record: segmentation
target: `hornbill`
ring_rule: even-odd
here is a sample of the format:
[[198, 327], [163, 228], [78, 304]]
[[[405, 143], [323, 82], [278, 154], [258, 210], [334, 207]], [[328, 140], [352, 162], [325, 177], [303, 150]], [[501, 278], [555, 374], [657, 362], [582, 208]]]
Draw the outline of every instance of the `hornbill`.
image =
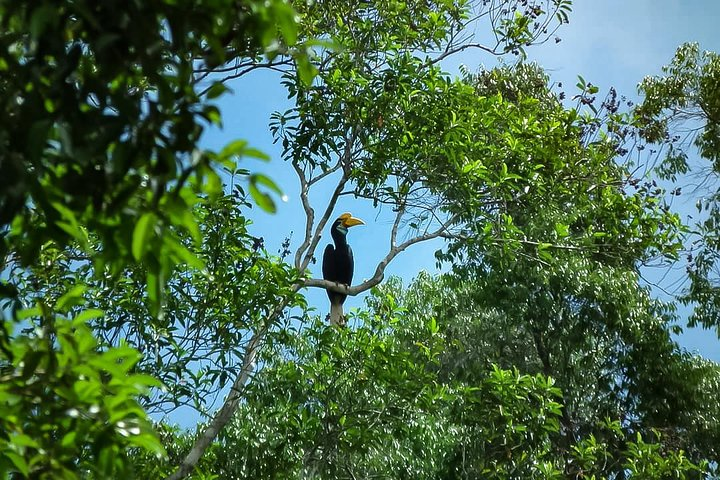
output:
[[[345, 285], [349, 287], [352, 281], [354, 268], [354, 262], [352, 250], [347, 241], [346, 236], [349, 228], [356, 225], [364, 225], [363, 221], [354, 217], [349, 213], [343, 213], [332, 223], [331, 234], [335, 245], [328, 244], [325, 249], [323, 257], [322, 269], [323, 279]], [[328, 289], [327, 293], [330, 300], [330, 325], [344, 325], [343, 304], [348, 295], [341, 293], [335, 292]]]

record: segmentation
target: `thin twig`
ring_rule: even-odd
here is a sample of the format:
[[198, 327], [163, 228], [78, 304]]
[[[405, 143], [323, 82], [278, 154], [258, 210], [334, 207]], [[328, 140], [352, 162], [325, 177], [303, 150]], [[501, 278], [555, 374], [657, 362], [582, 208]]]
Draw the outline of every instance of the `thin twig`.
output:
[[405, 204], [403, 203], [399, 208], [392, 228], [390, 242], [390, 247], [392, 248], [396, 246], [397, 233], [401, 220], [404, 215], [405, 211]]
[[338, 159], [338, 162], [332, 167], [316, 177], [311, 178], [308, 182], [308, 186], [311, 186], [316, 183], [320, 181], [331, 174], [337, 171], [342, 165], [342, 161]]
[[446, 49], [443, 53], [432, 59], [427, 62], [428, 66], [437, 64], [448, 57], [461, 52], [467, 49], [472, 48], [481, 50], [493, 55], [497, 56], [502, 54], [504, 52], [498, 52], [497, 50], [478, 43], [473, 43], [471, 44], [466, 44], [453, 48]]

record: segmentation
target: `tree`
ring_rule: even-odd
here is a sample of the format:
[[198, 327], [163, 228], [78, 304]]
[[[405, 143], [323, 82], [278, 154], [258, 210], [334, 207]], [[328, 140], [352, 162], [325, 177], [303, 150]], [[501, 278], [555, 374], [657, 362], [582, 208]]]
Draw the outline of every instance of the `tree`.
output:
[[[101, 311], [78, 309], [84, 298], [99, 293], [82, 285], [91, 263], [96, 280], [112, 292], [127, 269], [135, 269], [150, 317], [161, 318], [165, 281], [177, 264], [202, 265], [186, 245], [189, 236], [198, 244], [200, 231], [190, 209], [221, 193], [220, 166], [231, 167], [236, 156], [258, 154], [238, 140], [219, 153], [200, 150], [197, 143], [205, 126], [220, 122], [217, 108], [208, 102], [224, 92], [223, 85], [202, 86], [193, 69], [248, 57], [271, 62], [280, 53], [305, 65], [304, 47], [297, 46], [294, 10], [283, 2], [185, 2], [148, 5], [143, 2], [47, 2], [35, 5], [4, 1], [0, 3], [0, 23], [4, 32], [0, 66], [3, 109], [0, 145], [0, 250], [2, 270], [9, 277], [1, 282], [3, 327], [0, 331], [1, 404], [0, 475], [12, 471], [32, 478], [72, 478], [91, 473], [103, 478], [128, 471], [127, 449], [135, 445], [162, 455], [162, 449], [148, 427], [145, 413], [136, 400], [159, 382], [131, 372], [140, 355], [120, 340], [99, 343], [85, 324], [103, 321]], [[268, 200], [254, 185], [259, 181], [274, 187], [266, 178], [249, 176], [252, 193], [267, 207]], [[27, 278], [50, 284], [22, 284]]]
[[[471, 184], [442, 181], [454, 173], [459, 178], [470, 178], [462, 172], [469, 158], [480, 154], [486, 142], [476, 135], [483, 114], [520, 127], [523, 118], [500, 98], [480, 98], [467, 83], [451, 79], [440, 69], [439, 62], [454, 52], [473, 47], [492, 53], [519, 51], [522, 46], [550, 34], [555, 13], [568, 11], [568, 2], [551, 2], [547, 10], [517, 2], [482, 2], [475, 5], [463, 2], [388, 4], [384, 2], [349, 4], [342, 2], [321, 2], [298, 8], [307, 31], [299, 37], [328, 38], [337, 48], [320, 49], [314, 63], [318, 72], [312, 84], [306, 84], [292, 67], [284, 76], [284, 82], [297, 107], [276, 116], [271, 127], [299, 178], [307, 225], [301, 243], [292, 256], [296, 270], [304, 273], [314, 257], [320, 239], [340, 195], [353, 195], [396, 210], [387, 255], [379, 262], [374, 276], [359, 286], [345, 288], [313, 278], [293, 285], [294, 292], [305, 286], [335, 289], [354, 296], [381, 282], [386, 265], [401, 252], [417, 242], [454, 235], [462, 220], [449, 208], [448, 188], [462, 187], [465, 202], [480, 190], [497, 191], [481, 200], [491, 203], [516, 191], [508, 181], [508, 168], [501, 169], [501, 147], [489, 152], [488, 164], [503, 172], [497, 177], [481, 168]], [[237, 409], [262, 343], [287, 304], [279, 301], [263, 327], [254, 331], [244, 354], [240, 370], [223, 405], [193, 447], [174, 478], [187, 474]], [[485, 19], [498, 34], [498, 44], [492, 48], [469, 42], [462, 32]], [[335, 182], [330, 200], [318, 217], [309, 199], [310, 188], [322, 181]], [[489, 126], [488, 135], [500, 136], [501, 124]], [[399, 240], [402, 225], [409, 225], [404, 241]], [[429, 141], [432, 137], [444, 139], [443, 143]]]
[[[247, 387], [246, 398], [232, 422], [197, 465], [196, 477], [229, 476], [240, 478], [290, 478], [311, 476], [322, 478], [488, 478], [565, 478], [583, 475], [606, 479], [626, 470], [639, 478], [694, 478], [701, 470], [678, 447], [662, 441], [658, 432], [649, 432], [650, 441], [635, 433], [629, 433], [617, 422], [601, 420], [592, 433], [587, 432], [567, 446], [563, 441], [561, 393], [556, 384], [542, 374], [529, 375], [495, 366], [472, 368], [465, 374], [447, 361], [458, 338], [451, 335], [455, 325], [449, 318], [430, 316], [408, 304], [395, 303], [391, 292], [398, 279], [373, 292], [367, 305], [354, 320], [360, 324], [356, 329], [330, 329], [317, 317], [299, 329], [285, 332], [269, 341], [275, 347], [264, 353], [265, 366]], [[174, 457], [182, 457], [190, 447], [188, 435], [170, 431], [166, 439]], [[165, 475], [173, 463], [147, 462], [146, 477]]]
[[[567, 161], [579, 153], [583, 161], [571, 164], [574, 172], [588, 172], [555, 188], [544, 187], [545, 177], [532, 179], [544, 188], [543, 204], [510, 196], [503, 205], [507, 231], [488, 237], [496, 241], [481, 246], [471, 235], [450, 231], [444, 233], [455, 242], [442, 258], [462, 258], [455, 268], [468, 282], [448, 282], [448, 289], [435, 299], [441, 305], [453, 305], [453, 291], [469, 291], [467, 314], [461, 320], [437, 311], [420, 310], [410, 322], [389, 303], [398, 293], [380, 294], [372, 317], [363, 316], [359, 329], [339, 333], [314, 326], [298, 332], [269, 332], [267, 339], [279, 338], [277, 356], [261, 356], [264, 367], [247, 387], [240, 414], [199, 466], [206, 474], [234, 474], [241, 477], [317, 475], [344, 478], [369, 475], [402, 476], [397, 464], [416, 466], [411, 475], [433, 477], [496, 473], [500, 479], [512, 474], [542, 478], [591, 472], [601, 477], [625, 473], [688, 477], [699, 470], [680, 449], [691, 448], [699, 464], [714, 456], [711, 437], [717, 433], [715, 424], [693, 424], [693, 415], [712, 403], [712, 387], [717, 369], [683, 357], [669, 340], [669, 313], [642, 290], [628, 290], [628, 285], [637, 285], [637, 262], [659, 254], [673, 255], [678, 246], [676, 217], [664, 211], [658, 194], [643, 192], [633, 195], [618, 187], [632, 180], [625, 169], [614, 162], [617, 146], [609, 140], [592, 145], [584, 135], [587, 120], [556, 103], [531, 103], [527, 93], [546, 94], [547, 79], [531, 67], [521, 66], [517, 71], [507, 68], [481, 75], [472, 91], [499, 90], [526, 114], [544, 114], [537, 127], [542, 133], [545, 121], [558, 123], [577, 135], [564, 144], [552, 135], [539, 136], [553, 145], [544, 157], [533, 151], [535, 159], [555, 160], [560, 179]], [[468, 218], [478, 218], [471, 199], [465, 199], [464, 210], [447, 195], [441, 198]], [[502, 353], [495, 357], [477, 347], [478, 338], [486, 338]], [[498, 335], [496, 326], [502, 318], [511, 332], [525, 331], [526, 336]], [[508, 91], [508, 85], [517, 85], [514, 74], [536, 89]], [[659, 374], [685, 390], [678, 394], [657, 380]], [[530, 376], [512, 370], [492, 369], [493, 362], [535, 373]], [[695, 385], [684, 382], [690, 366], [697, 374]], [[563, 389], [557, 390], [545, 376], [558, 377]], [[489, 414], [495, 404], [503, 407], [498, 418]], [[528, 346], [538, 353], [534, 361], [527, 361]], [[447, 338], [436, 347], [438, 331], [446, 332]], [[540, 143], [524, 148], [543, 151]], [[453, 331], [474, 328], [465, 336]], [[487, 354], [479, 366], [472, 361]], [[662, 447], [670, 453], [665, 457], [658, 454]], [[666, 360], [657, 368], [659, 354]], [[439, 393], [431, 386], [443, 385]]]
[[196, 148], [204, 126], [220, 123], [217, 108], [208, 102], [224, 92], [222, 84], [200, 92], [194, 69], [247, 57], [260, 58], [265, 51], [270, 59], [280, 53], [292, 53], [298, 35], [291, 7], [275, 2], [220, 3], [188, 2], [150, 6], [144, 4], [106, 3], [100, 8], [91, 2], [53, 3], [33, 7], [5, 1], [2, 6], [2, 27], [8, 33], [2, 55], [4, 108], [2, 152], [3, 188], [1, 225], [10, 228], [2, 254], [12, 253], [27, 265], [47, 238], [66, 243], [72, 238], [83, 246], [87, 240], [78, 225], [99, 236], [104, 248], [98, 260], [118, 269], [127, 264], [154, 255], [157, 266], [148, 273], [156, 275], [169, 271], [164, 262], [183, 259], [171, 232], [161, 236], [160, 249], [133, 247], [131, 236], [137, 225], [162, 228], [166, 223], [193, 230], [193, 222], [183, 215], [197, 200], [194, 194], [217, 194], [221, 185], [215, 169], [249, 150], [241, 142], [218, 154]]
[[[364, 314], [359, 329], [336, 331], [315, 324], [296, 332], [294, 321], [307, 322], [301, 288], [328, 288], [354, 295], [378, 285], [389, 262], [415, 243], [441, 237], [452, 243], [438, 258], [494, 275], [519, 258], [534, 259], [532, 280], [543, 280], [538, 264], [548, 268], [550, 277], [579, 257], [626, 272], [643, 256], [675, 252], [677, 219], [663, 210], [656, 194], [626, 192], [627, 171], [615, 162], [619, 138], [607, 128], [600, 136], [578, 109], [566, 108], [546, 89], [547, 79], [533, 66], [454, 77], [443, 70], [442, 60], [468, 48], [494, 55], [522, 55], [524, 47], [547, 38], [568, 18], [569, 1], [518, 2], [296, 2], [294, 11], [280, 1], [136, 5], [129, 12], [144, 15], [143, 22], [112, 25], [116, 5], [6, 6], [8, 28], [25, 41], [8, 50], [5, 63], [36, 80], [30, 91], [35, 110], [8, 109], [31, 128], [40, 116], [51, 115], [39, 153], [25, 152], [28, 142], [7, 143], [2, 167], [30, 186], [1, 199], [12, 213], [6, 224], [4, 268], [13, 275], [4, 285], [16, 326], [25, 319], [52, 338], [83, 326], [54, 327], [52, 310], [89, 325], [101, 343], [88, 342], [82, 354], [125, 358], [126, 343], [144, 354], [114, 369], [100, 362], [90, 396], [70, 399], [86, 411], [124, 378], [129, 417], [143, 419], [145, 413], [129, 407], [148, 377], [122, 376], [131, 370], [161, 378], [168, 388], [139, 398], [144, 407], [155, 414], [185, 404], [210, 414], [213, 394], [228, 393], [222, 404], [192, 439], [182, 436], [169, 449], [173, 463], [151, 462], [139, 451], [136, 467], [142, 474], [179, 479], [199, 468], [200, 472], [275, 475], [321, 472], [332, 476], [398, 471], [407, 459], [419, 475], [456, 477], [468, 472], [547, 477], [567, 471], [553, 451], [561, 423], [565, 451], [580, 465], [594, 465], [595, 437], [570, 438], [557, 391], [545, 373], [527, 375], [511, 368], [495, 368], [473, 386], [436, 368], [442, 343], [437, 322], [420, 323], [418, 344], [406, 341], [411, 332], [391, 307], [389, 315]], [[296, 249], [288, 242], [277, 259], [247, 232], [249, 200], [272, 211], [272, 198], [259, 188], [278, 190], [269, 178], [238, 168], [234, 160], [243, 155], [263, 156], [238, 140], [216, 153], [197, 148], [203, 122], [220, 122], [216, 109], [207, 102], [226, 91], [231, 81], [261, 67], [279, 70], [295, 107], [274, 116], [271, 128], [299, 179], [306, 229]], [[393, 213], [388, 249], [370, 280], [348, 288], [308, 277], [308, 268], [340, 196], [352, 195]], [[663, 464], [651, 444], [610, 426], [612, 455], [621, 450], [627, 470], [656, 467], [682, 473], [696, 468], [677, 450]], [[23, 359], [8, 352], [35, 336], [3, 329], [3, 359], [22, 400], [44, 368], [26, 374]], [[268, 444], [258, 435], [241, 461], [225, 446], [260, 432], [291, 434], [287, 444]], [[142, 447], [141, 435], [126, 443], [115, 430], [107, 443], [120, 462], [91, 476], [114, 472], [127, 465], [128, 447]], [[95, 465], [92, 428], [71, 448], [86, 465]], [[319, 207], [310, 202], [311, 189], [322, 183], [332, 183], [330, 202]], [[45, 357], [85, 358], [50, 340]], [[485, 24], [497, 42], [486, 46], [467, 35]], [[7, 78], [8, 98], [16, 98], [25, 86]], [[66, 400], [65, 389], [48, 387], [44, 398]], [[28, 475], [17, 456], [5, 454], [13, 470]], [[61, 382], [85, 385], [72, 367]], [[114, 422], [112, 407], [90, 420]], [[280, 463], [271, 464], [262, 447], [283, 455]], [[25, 456], [20, 437], [6, 449]], [[39, 56], [50, 66], [36, 79]], [[67, 301], [65, 296], [75, 283], [86, 284]], [[428, 451], [428, 438], [443, 445], [440, 452]], [[32, 421], [46, 426], [54, 409]], [[293, 412], [292, 423], [277, 422], [277, 416]], [[178, 436], [163, 428], [163, 437], [173, 443]], [[507, 460], [509, 444], [521, 455]], [[55, 87], [76, 99], [54, 96]], [[381, 455], [395, 446], [398, 453], [385, 459]], [[299, 459], [293, 445], [310, 453]], [[465, 451], [480, 453], [466, 462]], [[40, 313], [23, 308], [37, 303]], [[369, 374], [386, 369], [388, 377]]]
[[[716, 186], [718, 163], [720, 159], [720, 58], [716, 52], [701, 51], [697, 44], [690, 43], [680, 46], [670, 64], [663, 68], [663, 75], [645, 78], [639, 88], [644, 97], [635, 110], [636, 121], [642, 135], [647, 142], [659, 144], [666, 153], [658, 169], [661, 177], [674, 182], [688, 174], [696, 172], [703, 177], [701, 194], [697, 201], [699, 218], [688, 241], [690, 251], [687, 256], [687, 268], [690, 284], [682, 299], [684, 303], [692, 305], [694, 310], [688, 322], [690, 326], [701, 325], [706, 328], [718, 328], [718, 292], [716, 268], [720, 243], [717, 235], [720, 212], [718, 208], [718, 190]], [[689, 160], [693, 146], [701, 158], [710, 164], [696, 163]], [[672, 191], [679, 193], [683, 186], [676, 186]]]

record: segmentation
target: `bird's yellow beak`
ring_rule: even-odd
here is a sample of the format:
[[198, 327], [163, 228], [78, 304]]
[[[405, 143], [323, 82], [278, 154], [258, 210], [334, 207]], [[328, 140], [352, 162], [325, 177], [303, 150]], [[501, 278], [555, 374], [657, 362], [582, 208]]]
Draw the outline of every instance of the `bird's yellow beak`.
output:
[[351, 213], [343, 213], [339, 218], [343, 226], [347, 228], [358, 225], [363, 225], [366, 223], [360, 219], [353, 217]]

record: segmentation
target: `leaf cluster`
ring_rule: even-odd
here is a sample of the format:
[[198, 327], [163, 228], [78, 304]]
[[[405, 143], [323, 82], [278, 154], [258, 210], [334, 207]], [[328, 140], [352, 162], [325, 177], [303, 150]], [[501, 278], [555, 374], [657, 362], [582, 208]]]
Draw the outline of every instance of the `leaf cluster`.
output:
[[130, 448], [140, 449], [158, 457], [164, 456], [165, 452], [148, 421], [146, 413], [136, 398], [161, 385], [157, 380], [133, 370], [141, 355], [136, 350], [124, 345], [100, 348], [87, 322], [104, 314], [99, 310], [85, 309], [73, 317], [68, 316], [71, 307], [82, 303], [83, 287], [77, 287], [59, 298], [53, 306], [39, 301], [35, 307], [17, 312], [15, 323], [5, 322], [0, 339], [0, 432], [0, 474], [5, 476], [12, 472], [26, 478], [106, 478], [129, 473], [133, 470], [126, 455]]
[[[185, 213], [196, 201], [190, 193], [212, 194], [218, 191], [217, 165], [227, 162], [224, 156], [198, 150], [197, 145], [205, 126], [220, 124], [219, 109], [200, 96], [194, 73], [195, 63], [213, 56], [215, 65], [245, 56], [276, 55], [280, 44], [291, 45], [298, 39], [293, 9], [283, 2], [188, 1], [174, 2], [48, 2], [27, 5], [8, 1], [0, 3], [0, 26], [3, 30], [0, 60], [0, 89], [3, 98], [0, 146], [1, 185], [0, 224], [5, 232], [12, 225], [2, 244], [1, 256], [11, 252], [29, 265], [42, 245], [51, 238], [63, 245], [74, 241], [86, 248], [88, 231], [98, 236], [103, 250], [91, 253], [117, 270], [144, 258], [147, 233], [157, 228], [160, 238], [171, 224], [196, 229]], [[179, 261], [187, 260], [176, 245], [163, 245], [162, 256]], [[150, 268], [157, 275], [167, 275], [167, 269]]]

